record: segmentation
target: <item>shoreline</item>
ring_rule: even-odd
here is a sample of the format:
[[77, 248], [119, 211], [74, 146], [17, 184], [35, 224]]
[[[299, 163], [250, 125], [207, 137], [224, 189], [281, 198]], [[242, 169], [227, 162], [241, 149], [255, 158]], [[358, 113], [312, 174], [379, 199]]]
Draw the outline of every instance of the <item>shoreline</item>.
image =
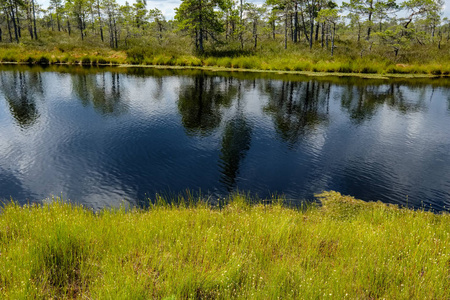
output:
[[353, 72], [349, 73], [339, 72], [326, 72], [304, 71], [280, 70], [269, 70], [255, 69], [239, 68], [215, 66], [188, 66], [166, 65], [123, 64], [101, 64], [97, 63], [93, 64], [73, 63], [46, 63], [10, 62], [0, 62], [0, 66], [5, 65], [36, 66], [44, 67], [49, 66], [85, 67], [104, 67], [121, 68], [125, 69], [130, 68], [145, 68], [167, 70], [200, 70], [214, 72], [227, 72], [232, 73], [236, 72], [243, 73], [256, 73], [282, 75], [299, 75], [311, 77], [352, 77], [366, 79], [378, 79], [382, 80], [397, 79], [429, 79], [450, 78], [450, 74], [443, 74], [439, 75], [414, 73], [386, 73], [382, 74], [376, 73], [359, 73]]

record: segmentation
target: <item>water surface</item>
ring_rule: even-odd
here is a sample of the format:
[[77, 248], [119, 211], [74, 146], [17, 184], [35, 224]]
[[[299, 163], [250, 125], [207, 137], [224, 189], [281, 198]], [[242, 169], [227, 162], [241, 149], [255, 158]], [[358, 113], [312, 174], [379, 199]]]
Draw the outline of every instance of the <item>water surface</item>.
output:
[[179, 194], [187, 190], [198, 191], [213, 198], [224, 196], [235, 190], [246, 191], [261, 198], [283, 193], [289, 202], [313, 198], [314, 193], [324, 190], [335, 190], [365, 200], [376, 200], [419, 208], [423, 207], [446, 211], [450, 201], [450, 80], [373, 80], [350, 78], [326, 78], [317, 79], [299, 76], [282, 76], [263, 74], [237, 74], [141, 69], [109, 69], [2, 67], [0, 71], [0, 199], [13, 198], [21, 203], [36, 202], [56, 194], [94, 208], [118, 205], [124, 201], [133, 205], [140, 205], [156, 194]]

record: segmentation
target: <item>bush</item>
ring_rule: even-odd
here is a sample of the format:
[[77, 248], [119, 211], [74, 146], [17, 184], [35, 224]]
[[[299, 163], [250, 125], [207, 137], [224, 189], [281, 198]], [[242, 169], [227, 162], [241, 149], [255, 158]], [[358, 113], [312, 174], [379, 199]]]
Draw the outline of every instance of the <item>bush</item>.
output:
[[232, 64], [232, 59], [229, 57], [222, 57], [224, 58], [219, 58], [217, 61], [217, 65], [222, 67], [231, 68]]
[[28, 64], [32, 64], [35, 63], [35, 58], [32, 56], [30, 55], [26, 57], [23, 61]]
[[242, 57], [233, 58], [231, 62], [231, 66], [234, 68], [249, 69], [256, 69], [258, 66], [259, 65], [258, 60], [257, 58], [253, 56], [249, 57], [241, 56]]
[[342, 73], [352, 73], [353, 71], [353, 69], [351, 63], [341, 63], [341, 65], [339, 67], [338, 71]]
[[130, 49], [129, 48], [126, 52], [127, 56], [127, 62], [131, 63], [132, 64], [142, 64], [145, 58], [150, 56], [150, 52], [149, 54], [147, 48], [141, 47], [134, 47]]
[[91, 58], [87, 56], [83, 57], [81, 60], [81, 64], [84, 65], [91, 65]]
[[50, 60], [47, 56], [43, 55], [38, 59], [37, 63], [41, 65], [48, 65], [50, 64]]
[[107, 60], [101, 57], [97, 59], [97, 64], [102, 65], [109, 63], [107, 61]]
[[442, 75], [442, 69], [441, 71], [440, 67], [432, 67], [430, 73], [433, 75]]
[[144, 65], [153, 65], [153, 58], [150, 58], [146, 57], [143, 62]]
[[217, 62], [215, 58], [213, 57], [209, 57], [207, 58], [203, 61], [203, 65], [206, 66], [216, 66], [217, 64]]
[[18, 58], [15, 53], [11, 51], [8, 51], [4, 53], [0, 60], [3, 62], [17, 62], [18, 60]]

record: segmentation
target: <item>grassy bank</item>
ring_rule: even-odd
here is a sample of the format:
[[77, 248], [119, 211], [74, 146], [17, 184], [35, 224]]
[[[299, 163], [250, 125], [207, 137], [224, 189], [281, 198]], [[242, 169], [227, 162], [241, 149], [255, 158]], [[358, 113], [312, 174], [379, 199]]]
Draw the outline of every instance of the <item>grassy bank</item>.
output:
[[235, 195], [228, 205], [219, 209], [200, 204], [173, 206], [160, 204], [145, 210], [106, 210], [95, 213], [81, 207], [57, 202], [42, 206], [22, 207], [12, 204], [5, 207], [0, 217], [0, 299], [41, 298], [117, 299], [252, 298], [270, 299], [279, 298], [319, 298], [342, 299], [347, 298], [374, 299], [379, 298], [402, 299], [448, 299], [450, 295], [450, 215], [437, 215], [427, 212], [402, 209], [377, 203], [366, 203], [331, 192], [321, 195], [323, 206], [298, 210], [286, 208], [279, 205], [249, 205], [244, 197]]
[[231, 69], [270, 71], [292, 71], [303, 72], [326, 73], [377, 74], [387, 75], [391, 74], [412, 74], [442, 76], [450, 76], [450, 60], [444, 57], [435, 60], [411, 61], [404, 63], [399, 63], [389, 59], [383, 58], [375, 54], [362, 57], [339, 55], [332, 57], [320, 50], [313, 52], [307, 50], [294, 52], [280, 53], [274, 52], [229, 56], [219, 56], [212, 54], [197, 55], [189, 53], [156, 53], [137, 48], [120, 51], [102, 47], [91, 47], [87, 45], [80, 47], [39, 47], [20, 45], [8, 45], [8, 47], [0, 47], [0, 64], [13, 63], [49, 65], [53, 64], [82, 65], [88, 66], [105, 65], [124, 65], [129, 64], [134, 65], [157, 66], [204, 67], [208, 68], [215, 67]]

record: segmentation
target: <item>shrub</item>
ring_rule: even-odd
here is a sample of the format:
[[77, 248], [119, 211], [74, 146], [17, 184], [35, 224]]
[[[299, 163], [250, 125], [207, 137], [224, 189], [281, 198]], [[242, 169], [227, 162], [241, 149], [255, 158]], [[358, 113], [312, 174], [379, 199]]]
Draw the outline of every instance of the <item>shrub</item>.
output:
[[146, 57], [143, 62], [144, 65], [153, 65], [153, 58], [150, 58]]
[[30, 55], [26, 57], [23, 61], [28, 64], [33, 64], [35, 62], [35, 58], [32, 56]]
[[87, 56], [83, 57], [81, 60], [81, 64], [84, 65], [91, 65], [91, 58]]
[[147, 48], [141, 47], [134, 47], [130, 49], [129, 48], [126, 52], [127, 56], [127, 62], [131, 63], [132, 64], [139, 64], [143, 62], [145, 58], [146, 57], [150, 56], [148, 52]]
[[38, 59], [37, 63], [41, 65], [48, 65], [50, 64], [50, 60], [47, 56], [43, 55]]
[[229, 57], [222, 57], [224, 58], [219, 58], [217, 61], [217, 65], [222, 67], [231, 68], [232, 64], [232, 59]]
[[5, 52], [0, 60], [3, 62], [16, 62], [18, 61], [18, 57], [17, 57], [16, 53], [15, 53], [11, 51], [6, 51], [8, 52]]
[[432, 67], [430, 73], [433, 75], [442, 75], [442, 71], [440, 67]]
[[296, 62], [293, 66], [293, 70], [298, 71], [307, 71], [311, 69], [311, 64], [309, 62], [301, 60], [301, 61]]
[[217, 64], [217, 62], [215, 58], [213, 57], [209, 57], [207, 58], [203, 61], [203, 65], [208, 66], [216, 66]]
[[343, 63], [339, 66], [338, 70], [339, 72], [346, 73], [352, 73], [353, 71], [353, 69], [351, 63]]
[[166, 57], [161, 55], [154, 57], [153, 60], [153, 64], [156, 65], [164, 65], [166, 60]]
[[97, 60], [97, 64], [102, 65], [109, 63], [107, 61], [107, 60], [101, 57], [100, 56]]

